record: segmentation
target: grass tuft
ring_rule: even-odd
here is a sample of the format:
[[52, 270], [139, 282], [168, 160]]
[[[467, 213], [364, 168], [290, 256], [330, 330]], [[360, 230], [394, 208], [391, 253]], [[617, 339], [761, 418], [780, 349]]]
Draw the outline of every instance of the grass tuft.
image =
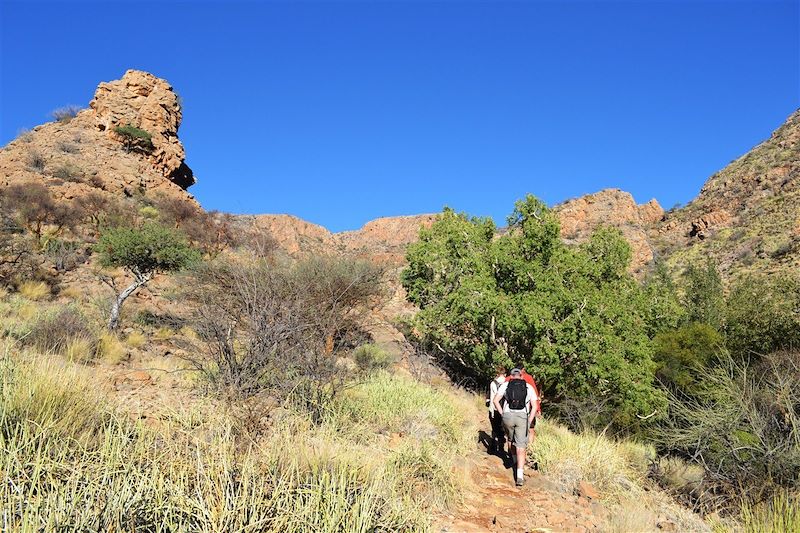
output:
[[34, 301], [43, 300], [51, 294], [51, 290], [47, 283], [40, 281], [25, 281], [19, 285], [18, 290], [19, 294], [25, 298]]

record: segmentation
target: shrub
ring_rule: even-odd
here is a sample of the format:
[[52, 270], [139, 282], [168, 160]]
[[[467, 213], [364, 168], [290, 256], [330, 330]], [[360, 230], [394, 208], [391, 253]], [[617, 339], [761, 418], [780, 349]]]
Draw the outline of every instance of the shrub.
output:
[[145, 153], [152, 151], [154, 147], [151, 134], [144, 130], [128, 124], [124, 126], [116, 126], [113, 130], [120, 138], [127, 152], [138, 151]]
[[46, 187], [39, 183], [13, 185], [0, 192], [4, 204], [11, 208], [21, 223], [35, 236], [40, 248], [44, 247], [49, 239], [59, 236], [66, 229], [74, 227], [81, 217], [81, 213], [70, 203], [54, 201]]
[[59, 122], [64, 123], [69, 123], [78, 113], [82, 109], [78, 106], [71, 105], [56, 109], [51, 113], [53, 117]]
[[725, 318], [725, 301], [722, 280], [714, 260], [709, 257], [704, 265], [689, 264], [684, 274], [685, 291], [684, 304], [687, 310], [687, 321], [707, 324], [719, 331], [723, 329]]
[[727, 344], [732, 353], [740, 357], [755, 357], [772, 352], [781, 348], [800, 345], [800, 277], [788, 275], [751, 275], [743, 277], [732, 285], [727, 304], [726, 330]]
[[658, 364], [657, 376], [666, 385], [675, 387], [683, 393], [690, 395], [698, 391], [698, 387], [702, 385], [700, 378], [704, 370], [714, 362], [718, 353], [724, 346], [724, 338], [713, 328], [707, 324], [691, 323], [672, 331], [668, 331], [657, 334], [654, 340], [654, 359]]
[[79, 148], [74, 144], [69, 143], [64, 141], [59, 141], [56, 145], [59, 150], [64, 153], [73, 154], [79, 152]]
[[111, 365], [115, 365], [122, 361], [126, 356], [126, 352], [124, 347], [117, 336], [111, 332], [104, 332], [97, 338], [96, 350], [95, 354], [97, 358]]
[[125, 342], [128, 346], [132, 348], [137, 349], [143, 346], [147, 342], [147, 338], [142, 332], [136, 331], [132, 331], [127, 335]]
[[121, 291], [114, 286], [113, 281], [107, 282], [117, 294], [110, 309], [108, 327], [110, 331], [116, 329], [119, 323], [119, 316], [122, 305], [128, 297], [151, 280], [156, 273], [177, 271], [200, 260], [198, 253], [186, 243], [182, 235], [170, 229], [152, 223], [148, 223], [138, 228], [128, 227], [110, 228], [103, 232], [95, 248], [99, 252], [101, 264], [105, 267], [123, 267], [134, 277], [133, 283]]
[[32, 148], [28, 150], [27, 157], [26, 161], [30, 169], [40, 173], [44, 171], [46, 165], [46, 161], [43, 155], [37, 150]]
[[601, 227], [586, 244], [574, 248], [561, 243], [557, 216], [532, 195], [518, 202], [508, 220], [510, 230], [496, 237], [494, 223], [488, 219], [478, 219], [446, 209], [431, 227], [421, 229], [419, 241], [410, 245], [407, 252], [408, 267], [401, 276], [410, 301], [421, 308], [414, 321], [424, 347], [430, 348], [458, 379], [467, 379], [482, 386], [491, 379], [494, 366], [523, 364], [536, 378], [544, 395], [553, 405], [567, 401], [601, 401], [605, 406], [596, 422], [601, 426], [612, 423], [631, 432], [663, 415], [664, 397], [654, 385], [655, 366], [646, 324], [655, 315], [641, 286], [625, 271], [632, 252], [619, 231]]
[[302, 261], [295, 266], [278, 267], [262, 260], [247, 262], [218, 261], [199, 270], [188, 295], [197, 305], [196, 328], [206, 347], [205, 352], [190, 356], [191, 361], [213, 387], [229, 396], [249, 397], [265, 390], [281, 400], [290, 400], [318, 420], [329, 402], [339, 391], [348, 378], [348, 369], [337, 361], [337, 356], [353, 336], [360, 316], [368, 311], [368, 304], [378, 289], [380, 273], [368, 265], [353, 261], [325, 258]]
[[774, 491], [793, 486], [800, 477], [800, 367], [796, 353], [774, 353], [750, 364], [727, 357], [718, 366], [704, 370], [700, 376], [704, 384], [704, 393], [700, 398], [669, 394], [670, 414], [653, 433], [654, 440], [663, 451], [694, 461], [706, 470], [707, 484], [711, 493], [741, 494], [743, 490], [752, 501], [760, 501], [771, 496]]
[[77, 242], [58, 239], [48, 240], [43, 251], [47, 257], [53, 261], [53, 265], [57, 271], [61, 272], [68, 271], [75, 269], [78, 265], [86, 260], [86, 256], [83, 252], [81, 244]]
[[42, 300], [50, 296], [51, 290], [48, 284], [42, 281], [25, 281], [20, 284], [18, 288], [20, 295], [29, 300], [37, 301], [38, 300]]
[[29, 335], [26, 339], [26, 343], [45, 353], [63, 353], [73, 341], [79, 340], [86, 341], [92, 337], [90, 329], [84, 317], [76, 309], [69, 307], [65, 307], [55, 313], [45, 315], [35, 323]]
[[352, 357], [361, 371], [368, 372], [388, 368], [392, 363], [391, 356], [384, 350], [373, 344], [364, 344], [357, 347], [353, 352]]
[[84, 175], [80, 168], [70, 163], [66, 163], [56, 168], [53, 172], [53, 177], [59, 179], [69, 182], [82, 183], [84, 178]]

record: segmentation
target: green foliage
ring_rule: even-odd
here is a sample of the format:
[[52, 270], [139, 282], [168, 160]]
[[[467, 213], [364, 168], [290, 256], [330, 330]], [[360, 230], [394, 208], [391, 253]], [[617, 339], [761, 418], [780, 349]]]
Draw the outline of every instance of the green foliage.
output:
[[707, 324], [697, 323], [690, 323], [675, 330], [662, 332], [656, 335], [654, 342], [654, 359], [660, 365], [657, 374], [663, 383], [676, 387], [685, 394], [691, 394], [700, 393], [699, 388], [702, 384], [700, 378], [704, 370], [715, 361], [716, 355], [724, 345], [724, 339], [716, 330]]
[[669, 415], [651, 434], [660, 449], [664, 452], [691, 459], [707, 469], [710, 491], [740, 494], [743, 487], [747, 489], [745, 497], [752, 501], [758, 501], [770, 496], [773, 491], [794, 487], [800, 477], [800, 369], [796, 352], [770, 354], [754, 362], [738, 361], [722, 353], [717, 364], [699, 371], [697, 381], [703, 384], [703, 394], [699, 397], [671, 392], [669, 396]]
[[154, 147], [151, 134], [143, 129], [128, 124], [123, 126], [116, 126], [113, 130], [121, 139], [127, 151], [137, 150], [147, 152], [151, 151]]
[[392, 358], [387, 352], [376, 345], [372, 344], [363, 344], [354, 349], [352, 355], [353, 359], [360, 370], [366, 372], [388, 368], [392, 362]]
[[710, 257], [703, 265], [689, 264], [684, 274], [685, 288], [684, 304], [687, 310], [687, 319], [691, 322], [698, 322], [708, 324], [720, 332], [723, 328], [725, 319], [725, 301], [722, 280], [715, 263]]
[[153, 223], [147, 223], [140, 227], [125, 227], [109, 228], [102, 233], [95, 250], [99, 252], [102, 267], [123, 267], [140, 274], [177, 271], [199, 261], [200, 257], [197, 251], [190, 247], [179, 232]]
[[646, 299], [649, 303], [648, 307], [649, 315], [646, 322], [648, 336], [652, 338], [659, 332], [673, 330], [685, 320], [686, 312], [679, 298], [676, 285], [663, 262], [656, 262], [653, 272], [649, 275], [644, 284]]
[[741, 356], [764, 355], [783, 347], [800, 345], [800, 277], [787, 275], [748, 275], [732, 285], [727, 303], [726, 333], [728, 346], [732, 353]]
[[653, 384], [654, 370], [651, 344], [646, 332], [652, 313], [644, 291], [626, 271], [631, 249], [617, 230], [599, 229], [587, 244], [571, 248], [561, 243], [557, 219], [540, 200], [530, 196], [517, 203], [509, 221], [509, 232], [494, 238], [494, 226], [489, 219], [472, 218], [446, 209], [430, 228], [421, 230], [419, 241], [409, 246], [407, 254], [409, 265], [401, 278], [411, 301], [421, 307], [415, 324], [422, 337], [454, 370], [483, 381], [490, 378], [496, 364], [508, 366], [521, 362], [538, 378], [545, 397], [552, 402], [568, 399], [606, 403], [602, 424], [612, 421], [621, 426], [636, 426], [640, 419], [636, 415], [647, 415], [663, 407], [663, 397]]

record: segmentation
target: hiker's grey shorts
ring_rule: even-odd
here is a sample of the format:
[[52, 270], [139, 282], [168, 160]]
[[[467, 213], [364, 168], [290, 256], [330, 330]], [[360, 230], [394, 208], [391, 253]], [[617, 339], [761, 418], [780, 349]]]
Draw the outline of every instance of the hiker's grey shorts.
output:
[[523, 448], [527, 446], [529, 438], [529, 427], [527, 413], [524, 411], [510, 411], [502, 414], [503, 426], [510, 442], [516, 447]]

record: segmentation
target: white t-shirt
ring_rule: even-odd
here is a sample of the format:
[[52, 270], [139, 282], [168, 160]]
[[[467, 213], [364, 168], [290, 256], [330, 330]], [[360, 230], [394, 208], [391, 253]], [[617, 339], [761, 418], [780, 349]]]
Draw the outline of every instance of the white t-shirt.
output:
[[489, 399], [489, 403], [488, 408], [490, 414], [494, 415], [495, 409], [493, 402], [493, 400], [498, 391], [500, 386], [506, 381], [506, 376], [496, 376], [490, 384]]
[[[526, 389], [527, 391], [525, 403], [525, 408], [521, 410], [514, 410], [514, 412], [521, 412], [523, 411], [528, 412], [528, 407], [532, 402], [535, 404], [538, 398], [532, 386], [526, 382]], [[495, 396], [498, 400], [504, 397], [509, 383], [514, 378], [509, 378], [499, 387]], [[512, 412], [507, 401], [503, 406], [503, 413]]]

